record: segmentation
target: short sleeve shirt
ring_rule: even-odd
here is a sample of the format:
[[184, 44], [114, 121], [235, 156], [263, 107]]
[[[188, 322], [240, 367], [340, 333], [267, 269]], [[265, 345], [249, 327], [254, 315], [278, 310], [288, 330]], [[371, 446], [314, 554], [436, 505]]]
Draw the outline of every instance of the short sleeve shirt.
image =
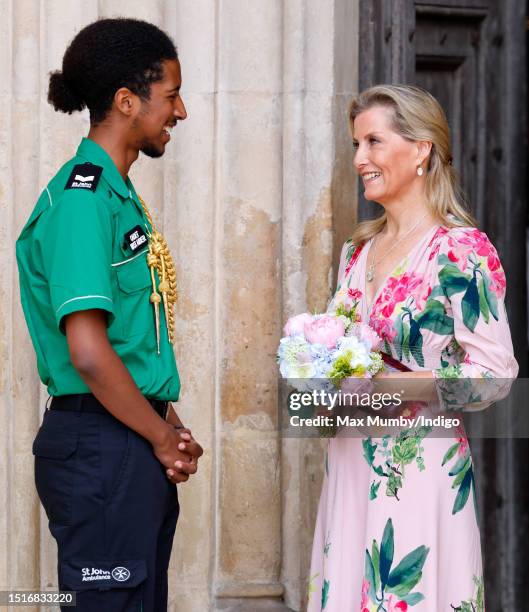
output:
[[160, 307], [160, 350], [158, 354], [154, 308], [150, 300], [152, 281], [147, 263], [148, 235], [151, 229], [132, 184], [128, 178], [124, 180], [109, 155], [94, 141], [84, 138], [75, 157], [63, 166], [43, 191], [16, 244], [22, 306], [36, 354], [39, 373], [51, 396], [91, 392], [71, 363], [64, 328], [65, 317], [73, 312], [99, 308], [107, 313], [109, 341], [126, 366], [141, 392], [148, 398], [173, 401], [178, 399], [180, 383], [172, 345], [168, 338], [163, 306]]

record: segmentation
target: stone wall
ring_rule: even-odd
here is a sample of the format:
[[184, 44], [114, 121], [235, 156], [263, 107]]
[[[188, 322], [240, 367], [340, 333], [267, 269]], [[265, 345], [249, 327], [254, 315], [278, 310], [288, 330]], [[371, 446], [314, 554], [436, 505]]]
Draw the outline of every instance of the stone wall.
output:
[[170, 33], [178, 45], [183, 75], [182, 95], [190, 117], [178, 126], [162, 160], [141, 159], [133, 166], [132, 179], [163, 228], [177, 262], [180, 296], [177, 311], [177, 357], [184, 387], [178, 411], [206, 449], [198, 475], [179, 489], [182, 509], [170, 569], [171, 611], [280, 609], [280, 597], [291, 609], [302, 610], [321, 475], [322, 445], [318, 442], [280, 439], [277, 432], [277, 372], [274, 354], [285, 318], [300, 311], [324, 309], [335, 280], [338, 253], [353, 223], [356, 201], [351, 148], [345, 116], [347, 104], [357, 84], [357, 0], [98, 0], [0, 0], [0, 254], [3, 270], [0, 280], [0, 487], [5, 499], [0, 518], [0, 588], [50, 588], [56, 584], [55, 549], [34, 489], [31, 446], [47, 397], [37, 378], [33, 353], [19, 303], [14, 243], [39, 194], [58, 167], [71, 156], [88, 128], [88, 114], [61, 115], [46, 103], [48, 71], [59, 68], [63, 52], [76, 31], [99, 16], [134, 16], [152, 21]]

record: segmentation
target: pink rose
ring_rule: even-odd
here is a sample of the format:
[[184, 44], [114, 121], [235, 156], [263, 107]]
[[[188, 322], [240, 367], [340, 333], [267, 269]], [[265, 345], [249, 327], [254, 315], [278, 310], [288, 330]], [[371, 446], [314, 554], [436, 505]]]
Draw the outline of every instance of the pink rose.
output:
[[371, 351], [375, 351], [379, 348], [382, 341], [380, 337], [374, 329], [368, 325], [364, 323], [356, 323], [353, 327], [352, 334], [369, 347]]
[[327, 315], [323, 316], [312, 321], [305, 323], [304, 328], [305, 337], [311, 344], [320, 344], [324, 345], [329, 349], [335, 348], [338, 339], [344, 336], [345, 330], [344, 323], [338, 318]]
[[306, 323], [312, 322], [313, 316], [307, 313], [303, 313], [289, 318], [284, 328], [284, 332], [285, 336], [291, 336], [304, 333], [304, 327]]

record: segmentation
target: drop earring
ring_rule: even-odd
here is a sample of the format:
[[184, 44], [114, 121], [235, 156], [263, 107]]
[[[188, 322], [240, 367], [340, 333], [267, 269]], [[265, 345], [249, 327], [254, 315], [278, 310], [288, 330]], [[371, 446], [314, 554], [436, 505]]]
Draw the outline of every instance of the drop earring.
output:
[[417, 174], [418, 176], [422, 176], [423, 174], [423, 168], [419, 165], [417, 168]]

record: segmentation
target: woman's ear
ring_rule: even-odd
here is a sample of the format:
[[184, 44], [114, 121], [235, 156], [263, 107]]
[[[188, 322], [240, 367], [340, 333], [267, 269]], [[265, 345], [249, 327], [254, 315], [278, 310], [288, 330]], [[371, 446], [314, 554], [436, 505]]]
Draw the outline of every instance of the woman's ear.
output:
[[433, 145], [431, 141], [417, 141], [416, 146], [417, 144], [417, 165], [422, 165], [426, 161], [430, 154], [432, 149]]

